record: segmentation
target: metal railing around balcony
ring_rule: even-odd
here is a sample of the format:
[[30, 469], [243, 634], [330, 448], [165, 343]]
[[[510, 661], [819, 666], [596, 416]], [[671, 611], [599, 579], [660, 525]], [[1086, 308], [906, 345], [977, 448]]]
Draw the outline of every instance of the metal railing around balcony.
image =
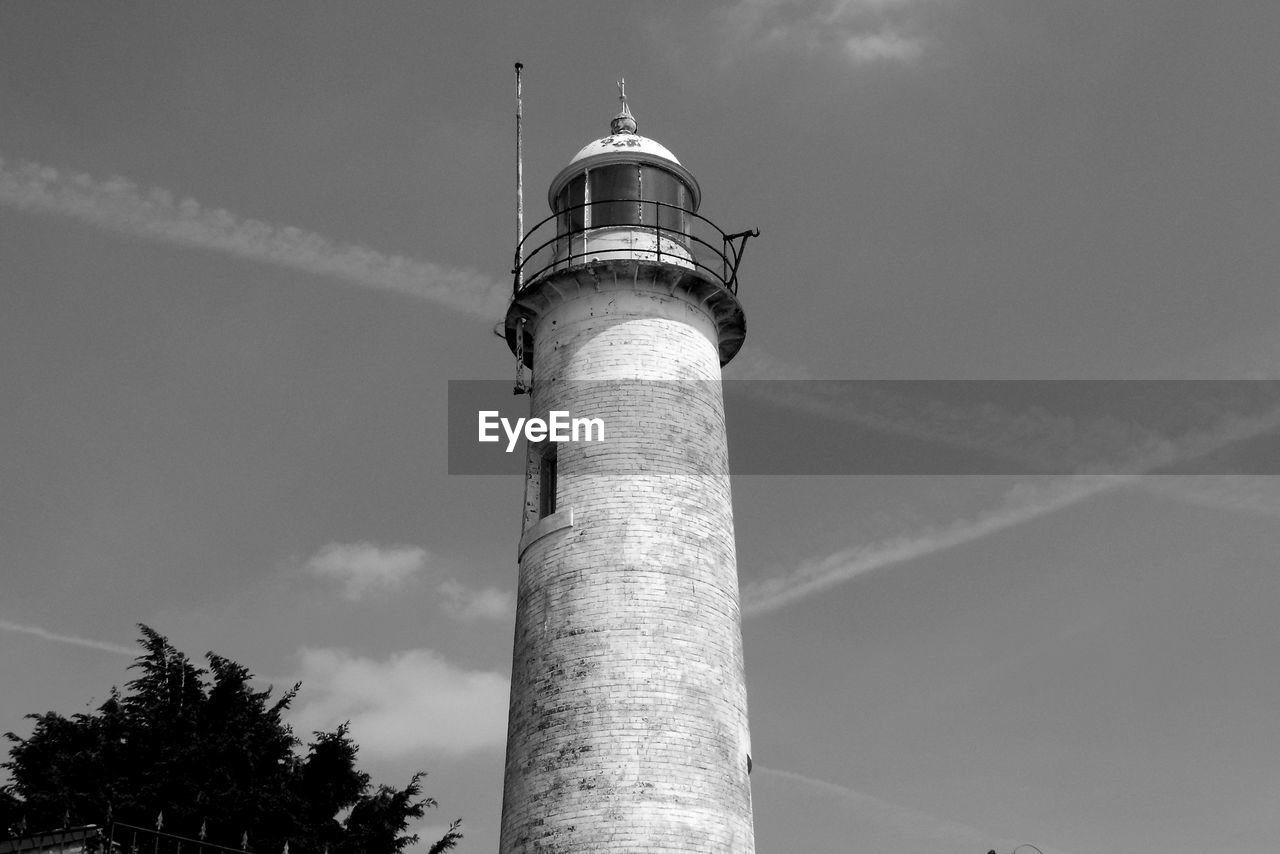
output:
[[747, 238], [760, 235], [757, 228], [728, 235], [705, 217], [675, 205], [651, 200], [609, 199], [576, 204], [549, 216], [533, 226], [516, 247], [513, 290], [516, 294], [555, 272], [586, 265], [597, 260], [642, 260], [689, 268], [736, 295], [738, 286], [738, 271]]

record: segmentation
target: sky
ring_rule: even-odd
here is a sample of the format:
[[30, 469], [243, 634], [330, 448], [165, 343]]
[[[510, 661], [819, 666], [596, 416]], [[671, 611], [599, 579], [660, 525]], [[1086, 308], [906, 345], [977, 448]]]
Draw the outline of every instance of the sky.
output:
[[[749, 335], [725, 376], [745, 380], [1273, 380], [1280, 370], [1280, 7], [1273, 2], [1152, 0], [748, 0], [690, 3], [5, 2], [0, 7], [0, 731], [29, 732], [28, 712], [90, 710], [127, 679], [141, 622], [189, 653], [230, 656], [279, 689], [303, 681], [290, 721], [300, 735], [349, 720], [366, 770], [395, 785], [421, 767], [440, 808], [427, 815], [423, 837], [463, 817], [463, 853], [497, 850], [522, 485], [518, 477], [449, 475], [445, 413], [449, 380], [510, 380], [515, 364], [491, 329], [504, 312], [514, 240], [514, 61], [524, 62], [526, 217], [541, 218], [545, 186], [582, 145], [606, 134], [621, 76], [641, 132], [668, 146], [702, 184], [704, 213], [727, 232], [756, 227], [739, 276]], [[1071, 419], [1067, 433], [1035, 432], [1040, 414], [958, 398], [910, 407], [888, 400], [784, 399], [779, 412], [825, 411], [836, 455], [849, 427], [992, 452], [1093, 447], [1097, 439], [1139, 461], [1120, 473], [737, 475], [733, 482], [753, 750], [757, 851], [1006, 852], [1030, 842], [1049, 854], [1275, 851], [1280, 801], [1280, 483], [1242, 463], [1188, 476], [1144, 472], [1274, 431], [1277, 413], [1225, 414], [1196, 435], [1151, 436], [1125, 422]]]

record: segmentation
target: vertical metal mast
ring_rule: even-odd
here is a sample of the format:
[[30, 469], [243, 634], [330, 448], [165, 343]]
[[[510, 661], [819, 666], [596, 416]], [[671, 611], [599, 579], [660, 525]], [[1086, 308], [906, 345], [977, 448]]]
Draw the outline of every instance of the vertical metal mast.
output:
[[[517, 61], [514, 65], [516, 81], [516, 208], [517, 242], [515, 254], [516, 294], [524, 287], [523, 256], [524, 252], [523, 241], [524, 237], [523, 224], [523, 160], [522, 137], [522, 74], [523, 64]], [[516, 375], [514, 389], [515, 394], [525, 393], [529, 390], [524, 379], [524, 322], [517, 323], [516, 334]]]
[[522, 141], [522, 62], [514, 63], [516, 82], [516, 219], [517, 223], [516, 278], [517, 291], [523, 286], [523, 246], [522, 242], [524, 237], [523, 224], [523, 164]]

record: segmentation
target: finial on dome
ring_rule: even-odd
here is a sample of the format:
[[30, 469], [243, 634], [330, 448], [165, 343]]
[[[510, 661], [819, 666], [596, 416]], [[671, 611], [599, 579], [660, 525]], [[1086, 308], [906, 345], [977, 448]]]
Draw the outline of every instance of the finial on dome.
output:
[[621, 111], [610, 121], [611, 134], [620, 134], [624, 133], [635, 134], [637, 130], [637, 122], [631, 113], [626, 99], [625, 86], [625, 78], [616, 82], [619, 90], [619, 99], [622, 105]]

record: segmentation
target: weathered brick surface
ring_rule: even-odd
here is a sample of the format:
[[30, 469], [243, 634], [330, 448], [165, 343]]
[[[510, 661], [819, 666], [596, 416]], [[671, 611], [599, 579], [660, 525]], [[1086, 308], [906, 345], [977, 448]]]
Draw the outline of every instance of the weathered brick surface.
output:
[[[533, 413], [556, 409], [603, 418], [610, 429], [646, 436], [641, 446], [619, 443], [558, 445], [557, 509], [573, 508], [574, 525], [532, 543], [521, 559], [502, 825], [502, 854], [637, 852], [754, 852], [748, 772], [749, 743], [732, 513], [718, 355], [712, 321], [698, 305], [642, 277], [567, 298], [539, 316], [535, 330]], [[598, 382], [627, 379], [691, 381], [682, 383]]]

